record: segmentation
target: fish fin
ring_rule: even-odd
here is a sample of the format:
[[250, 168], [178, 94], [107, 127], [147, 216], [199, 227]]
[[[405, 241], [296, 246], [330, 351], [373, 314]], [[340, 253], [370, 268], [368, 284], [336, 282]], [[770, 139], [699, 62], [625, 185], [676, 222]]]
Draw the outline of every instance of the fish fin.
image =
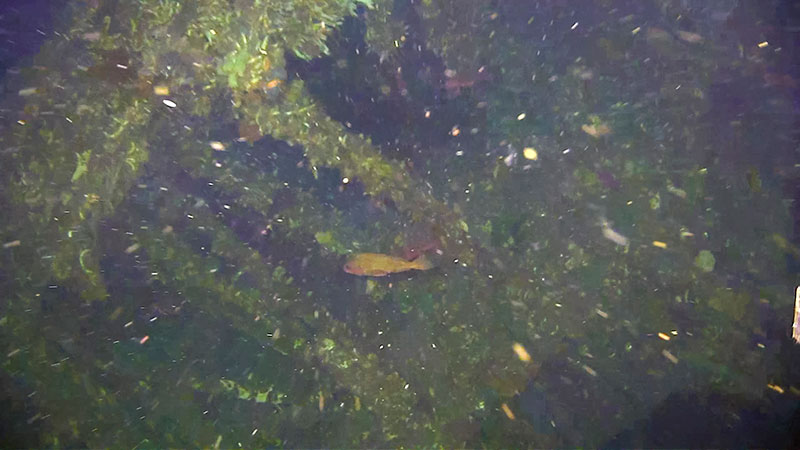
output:
[[428, 270], [434, 267], [433, 263], [424, 255], [421, 255], [413, 261], [414, 268], [418, 270]]

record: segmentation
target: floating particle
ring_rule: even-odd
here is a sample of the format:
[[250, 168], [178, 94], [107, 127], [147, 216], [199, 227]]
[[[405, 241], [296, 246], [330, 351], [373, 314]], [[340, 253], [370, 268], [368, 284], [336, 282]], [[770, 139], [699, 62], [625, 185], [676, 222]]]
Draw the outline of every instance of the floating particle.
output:
[[781, 394], [783, 394], [785, 391], [781, 386], [773, 384], [767, 384], [767, 386], [768, 388], [777, 392]]
[[570, 30], [574, 30], [578, 27], [579, 23], [580, 22], [576, 22], [571, 26]]
[[522, 344], [516, 342], [512, 345], [513, 350], [521, 361], [526, 362], [532, 361], [530, 355]]
[[109, 320], [113, 321], [117, 319], [123, 311], [123, 307], [119, 306], [110, 314], [109, 319]]
[[139, 344], [143, 345], [144, 344], [149, 340], [149, 335], [146, 335], [139, 340]]
[[587, 365], [583, 365], [582, 367], [589, 375], [593, 376], [597, 376], [597, 372], [589, 366]]
[[222, 142], [218, 141], [213, 141], [209, 142], [209, 144], [212, 149], [216, 151], [225, 151], [226, 149], [225, 145]]
[[322, 412], [324, 410], [325, 404], [325, 398], [323, 393], [321, 391], [319, 394], [318, 407], [320, 412]]
[[270, 81], [269, 81], [265, 86], [267, 90], [269, 90], [273, 89], [278, 86], [281, 82], [281, 80], [279, 79], [274, 79]]
[[646, 32], [646, 37], [649, 41], [660, 42], [672, 42], [674, 38], [672, 35], [665, 30], [657, 27], [649, 27]]
[[453, 136], [457, 136], [460, 134], [460, 130], [457, 125], [455, 126], [453, 126], [450, 132], [451, 135]]
[[756, 45], [760, 48], [764, 48], [768, 46], [769, 45], [768, 41], [763, 41], [759, 43]]
[[361, 407], [361, 402], [359, 397], [357, 396], [355, 396], [354, 401], [354, 407], [356, 411], [360, 411]]
[[20, 246], [21, 245], [21, 241], [19, 240], [12, 240], [14, 241], [10, 241], [3, 244], [3, 248], [6, 249]]
[[520, 121], [525, 119], [526, 115], [525, 113], [521, 113], [517, 116], [517, 120]]
[[795, 342], [800, 343], [800, 285], [796, 289], [795, 297], [793, 322], [792, 329], [792, 336]]
[[659, 332], [658, 335], [659, 338], [665, 341], [669, 341], [671, 339], [670, 336], [662, 332]]
[[140, 244], [138, 243], [134, 243], [125, 249], [125, 253], [128, 254], [134, 253], [135, 252], [140, 248]]
[[82, 35], [83, 39], [92, 42], [99, 40], [101, 36], [101, 32], [87, 32]]
[[678, 358], [673, 355], [672, 353], [665, 349], [666, 350], [662, 350], [662, 355], [675, 365], [679, 362]]
[[28, 96], [33, 95], [37, 93], [37, 88], [35, 87], [28, 87], [30, 88], [26, 88], [19, 90], [18, 95], [23, 96]]
[[426, 119], [431, 117], [431, 111], [429, 110], [425, 110], [424, 115], [424, 116]]
[[598, 315], [606, 319], [609, 317], [608, 313], [607, 313], [603, 311], [598, 308], [595, 311]]
[[515, 416], [511, 410], [506, 403], [502, 403], [501, 408], [507, 417], [511, 420], [515, 420]]
[[167, 99], [163, 99], [162, 102], [164, 105], [170, 108], [174, 108], [178, 106], [177, 105], [174, 101]]
[[155, 85], [153, 89], [154, 94], [157, 95], [161, 96], [165, 96], [169, 95], [170, 91], [169, 92], [169, 87], [165, 85]]
[[667, 244], [665, 242], [659, 241], [654, 241], [653, 240], [652, 245], [659, 248], [665, 249], [667, 248]]
[[348, 184], [350, 181], [351, 180], [347, 177], [343, 177], [342, 179], [342, 183], [344, 184]]
[[703, 41], [703, 37], [696, 33], [680, 30], [676, 31], [678, 38], [686, 42], [693, 43], [699, 43]]
[[537, 150], [532, 147], [525, 147], [523, 150], [523, 155], [526, 159], [533, 160], [538, 160], [538, 154]]
[[518, 155], [516, 151], [511, 150], [507, 156], [503, 158], [504, 164], [509, 167], [513, 165], [516, 161]]
[[585, 124], [581, 126], [581, 129], [588, 134], [594, 137], [601, 137], [607, 135], [611, 133], [611, 129], [606, 125], [602, 123], [595, 124]]
[[618, 245], [623, 246], [627, 246], [629, 243], [629, 239], [625, 236], [612, 229], [605, 220], [602, 227], [602, 233], [603, 237], [610, 240]]
[[641, 27], [636, 27], [630, 32], [634, 35], [638, 34], [641, 30]]

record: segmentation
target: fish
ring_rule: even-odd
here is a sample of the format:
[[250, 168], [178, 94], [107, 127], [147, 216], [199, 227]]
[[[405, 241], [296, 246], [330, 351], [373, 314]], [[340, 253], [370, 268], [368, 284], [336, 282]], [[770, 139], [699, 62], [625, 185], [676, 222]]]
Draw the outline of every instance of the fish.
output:
[[477, 84], [486, 81], [492, 81], [492, 75], [487, 71], [485, 67], [481, 67], [476, 73], [470, 74], [458, 74], [453, 71], [446, 71], [445, 73], [444, 88], [447, 94], [448, 98], [453, 98], [459, 96], [463, 88], [471, 88]]
[[378, 277], [411, 270], [428, 270], [434, 267], [432, 263], [423, 255], [412, 261], [408, 261], [403, 258], [384, 254], [372, 253], [359, 253], [350, 258], [343, 267], [344, 271], [353, 275]]

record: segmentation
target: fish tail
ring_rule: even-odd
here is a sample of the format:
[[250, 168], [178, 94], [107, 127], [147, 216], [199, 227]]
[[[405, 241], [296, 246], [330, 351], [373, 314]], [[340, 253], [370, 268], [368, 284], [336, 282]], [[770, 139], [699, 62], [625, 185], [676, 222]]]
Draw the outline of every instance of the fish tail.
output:
[[414, 268], [418, 270], [428, 270], [434, 267], [432, 263], [425, 255], [422, 255], [413, 261]]

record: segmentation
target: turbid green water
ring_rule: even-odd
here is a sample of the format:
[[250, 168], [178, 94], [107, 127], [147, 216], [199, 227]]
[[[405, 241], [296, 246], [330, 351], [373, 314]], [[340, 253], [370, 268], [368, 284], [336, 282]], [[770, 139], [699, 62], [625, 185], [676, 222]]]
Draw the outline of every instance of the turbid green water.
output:
[[[792, 445], [800, 387], [797, 350], [790, 337], [799, 254], [796, 230], [798, 83], [795, 78], [798, 14], [788, 2], [698, 1], [284, 0], [86, 1], [53, 8], [57, 21], [34, 58], [19, 60], [3, 77], [0, 189], [0, 318], [4, 447], [224, 448], [297, 447], [783, 447]], [[362, 252], [431, 259], [435, 268], [380, 277], [358, 277], [341, 269], [347, 258]]]

